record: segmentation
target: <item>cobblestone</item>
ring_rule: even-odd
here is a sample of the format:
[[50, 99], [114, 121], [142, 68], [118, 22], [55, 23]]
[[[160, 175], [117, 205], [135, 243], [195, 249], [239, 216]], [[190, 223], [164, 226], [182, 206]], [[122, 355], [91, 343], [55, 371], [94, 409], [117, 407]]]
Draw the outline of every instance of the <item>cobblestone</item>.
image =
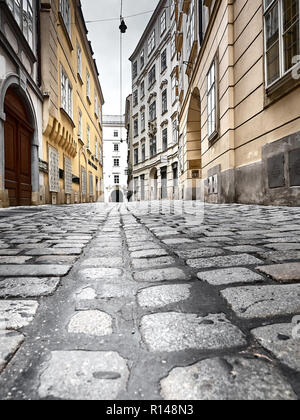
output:
[[125, 400], [188, 399], [300, 399], [299, 343], [300, 293], [299, 267], [300, 259], [300, 244], [299, 208], [222, 205], [182, 202], [162, 203], [145, 204], [86, 204], [71, 206], [49, 206], [18, 210], [18, 218], [12, 208], [0, 213], [0, 399], [120, 399]]

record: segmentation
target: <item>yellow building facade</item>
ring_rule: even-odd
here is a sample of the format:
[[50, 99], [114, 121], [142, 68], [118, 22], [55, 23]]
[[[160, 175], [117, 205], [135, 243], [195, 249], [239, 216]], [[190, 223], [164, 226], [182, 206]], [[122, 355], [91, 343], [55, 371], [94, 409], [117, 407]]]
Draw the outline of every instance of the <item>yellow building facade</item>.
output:
[[97, 66], [93, 56], [93, 51], [87, 36], [87, 30], [82, 12], [80, 0], [54, 0], [50, 1], [41, 1], [41, 73], [42, 91], [44, 99], [43, 114], [43, 142], [40, 154], [40, 203], [65, 204], [88, 202], [94, 202], [101, 199], [103, 190], [103, 182], [102, 109], [104, 102]]
[[[179, 63], [180, 137], [181, 182], [183, 186], [192, 185], [200, 191], [200, 196], [209, 202], [216, 203], [233, 202], [259, 204], [300, 205], [300, 113], [299, 109], [300, 87], [299, 63], [300, 57], [299, 32], [299, 0], [202, 0], [176, 0], [177, 14], [177, 47]], [[193, 194], [186, 188], [189, 193], [186, 198], [191, 198]]]

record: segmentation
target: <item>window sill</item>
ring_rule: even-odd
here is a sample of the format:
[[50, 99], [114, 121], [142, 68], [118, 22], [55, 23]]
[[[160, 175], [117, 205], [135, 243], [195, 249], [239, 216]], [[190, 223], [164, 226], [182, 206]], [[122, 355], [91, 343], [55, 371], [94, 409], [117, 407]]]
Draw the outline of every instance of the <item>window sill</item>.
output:
[[59, 18], [59, 22], [61, 26], [63, 31], [68, 44], [71, 51], [75, 50], [74, 49], [69, 32], [68, 31], [62, 16], [60, 10], [58, 14]]
[[287, 74], [265, 89], [265, 99], [264, 104], [265, 108], [271, 105], [285, 96], [297, 87], [300, 86], [300, 79], [298, 80], [293, 78], [292, 75], [294, 69], [291, 69]]
[[84, 145], [84, 143], [82, 139], [80, 138], [82, 137], [78, 137], [78, 140], [81, 145]]
[[163, 111], [161, 115], [163, 116], [168, 113], [168, 110], [164, 110], [166, 111]]
[[214, 132], [208, 137], [209, 145], [211, 146], [215, 143], [216, 143], [219, 138], [219, 133], [220, 132], [216, 131]]
[[89, 104], [90, 106], [92, 104], [91, 100], [89, 96], [86, 96], [87, 100], [87, 101]]
[[71, 125], [72, 125], [73, 129], [76, 127], [74, 122], [72, 118], [64, 109], [64, 108], [61, 107], [60, 109], [61, 113], [65, 116]]

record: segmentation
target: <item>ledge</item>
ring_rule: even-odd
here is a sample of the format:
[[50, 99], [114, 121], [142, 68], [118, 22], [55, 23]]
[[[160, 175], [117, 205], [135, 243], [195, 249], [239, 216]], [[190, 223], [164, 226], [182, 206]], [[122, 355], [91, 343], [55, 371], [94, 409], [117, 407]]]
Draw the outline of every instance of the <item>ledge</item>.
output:
[[291, 92], [291, 91], [300, 86], [300, 77], [298, 80], [293, 78], [292, 74], [295, 69], [296, 68], [292, 68], [288, 73], [268, 87], [265, 90], [264, 106], [266, 108], [282, 98]]
[[76, 126], [72, 118], [64, 109], [64, 108], [61, 107], [60, 110], [62, 114], [66, 117], [72, 126], [73, 128], [73, 130]]

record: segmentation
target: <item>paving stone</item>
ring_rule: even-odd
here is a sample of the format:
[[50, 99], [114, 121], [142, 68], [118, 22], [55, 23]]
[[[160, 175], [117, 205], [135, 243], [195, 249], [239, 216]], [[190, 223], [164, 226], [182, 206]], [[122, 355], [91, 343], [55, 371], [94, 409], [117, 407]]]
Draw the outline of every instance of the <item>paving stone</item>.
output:
[[38, 392], [41, 398], [51, 397], [66, 400], [116, 400], [120, 391], [125, 392], [129, 375], [129, 371], [125, 360], [116, 352], [69, 351], [56, 351], [51, 353], [50, 359], [42, 373], [40, 379], [40, 384]]
[[177, 246], [183, 244], [196, 244], [197, 242], [193, 240], [186, 238], [178, 237], [180, 238], [166, 239], [161, 241], [167, 245], [172, 246]]
[[98, 299], [102, 299], [123, 298], [132, 298], [136, 295], [138, 288], [136, 283], [130, 282], [124, 282], [123, 280], [118, 282], [114, 281], [107, 282], [103, 283], [97, 283], [97, 295]]
[[79, 271], [79, 275], [82, 280], [91, 281], [113, 280], [115, 280], [122, 277], [123, 272], [121, 269], [111, 268], [91, 268], [87, 269], [83, 269]]
[[24, 337], [23, 335], [16, 332], [9, 331], [4, 331], [0, 330], [0, 374], [11, 358], [19, 348], [23, 342], [24, 341]]
[[[31, 257], [17, 256], [4, 256], [0, 257], [0, 264], [23, 264], [27, 261], [31, 259]], [[1, 265], [0, 267], [0, 272], [1, 270]]]
[[209, 257], [219, 256], [225, 253], [224, 252], [223, 250], [219, 248], [199, 248], [197, 249], [192, 249], [186, 250], [174, 251], [176, 255], [177, 255], [181, 258], [186, 259], [200, 258]]
[[144, 269], [159, 266], [175, 265], [175, 260], [171, 257], [158, 257], [160, 258], [144, 259], [146, 258], [136, 259], [132, 259], [132, 265], [134, 269]]
[[95, 289], [91, 287], [87, 286], [76, 293], [76, 299], [77, 301], [88, 300], [93, 300], [97, 298], [97, 295]]
[[38, 303], [35, 301], [5, 300], [0, 302], [0, 330], [8, 329], [6, 330], [15, 329], [19, 329], [29, 325], [31, 323], [38, 308]]
[[283, 363], [296, 371], [300, 372], [300, 337], [296, 338], [293, 338], [293, 329], [295, 328], [295, 324], [275, 324], [256, 329], [251, 331], [251, 332], [261, 345], [270, 352]]
[[20, 250], [12, 249], [8, 249], [4, 250], [0, 250], [0, 256], [15, 256], [19, 254], [20, 254], [21, 250], [19, 249]]
[[243, 245], [238, 245], [240, 246], [235, 246], [225, 247], [225, 249], [231, 251], [231, 252], [246, 253], [256, 253], [262, 251], [262, 248], [256, 247], [257, 246]]
[[83, 251], [79, 248], [41, 248], [43, 249], [38, 249], [30, 250], [26, 251], [25, 255], [36, 256], [40, 256], [59, 255], [80, 255]]
[[139, 259], [142, 258], [150, 258], [164, 256], [168, 256], [168, 253], [163, 249], [158, 249], [154, 250], [148, 250], [136, 251], [131, 253], [131, 258]]
[[292, 260], [300, 260], [300, 251], [268, 251], [264, 252], [259, 252], [258, 254], [261, 258], [266, 259], [273, 262], [282, 262]]
[[141, 251], [146, 250], [150, 250], [161, 249], [161, 246], [153, 242], [148, 242], [148, 243], [136, 246], [130, 246], [129, 249], [130, 252]]
[[68, 326], [68, 332], [74, 334], [82, 334], [94, 336], [103, 336], [112, 334], [112, 317], [106, 313], [96, 310], [92, 310], [88, 311], [81, 311], [75, 314], [72, 318]]
[[60, 282], [60, 278], [7, 278], [7, 279], [0, 281], [0, 298], [25, 298], [34, 297], [47, 296], [53, 293], [57, 288]]
[[266, 361], [236, 357], [225, 357], [204, 360], [191, 366], [178, 368], [173, 369], [167, 377], [161, 381], [161, 395], [166, 400], [298, 400], [292, 388], [289, 384], [281, 375], [279, 371]]
[[217, 286], [232, 284], [237, 283], [252, 283], [263, 282], [266, 280], [262, 276], [248, 269], [244, 268], [229, 268], [227, 269], [223, 269], [205, 272], [198, 273], [198, 277], [199, 279], [207, 282], [212, 285]]
[[156, 269], [139, 272], [134, 273], [134, 278], [136, 281], [147, 282], [160, 282], [165, 281], [182, 280], [186, 280], [188, 277], [183, 270], [173, 267], [171, 268], [166, 268]]
[[300, 242], [298, 243], [285, 243], [273, 244], [269, 244], [263, 245], [267, 248], [269, 248], [281, 251], [296, 250], [300, 250]]
[[160, 313], [143, 316], [141, 323], [141, 332], [145, 342], [150, 351], [155, 352], [170, 352], [181, 351], [189, 349], [208, 350], [226, 349], [246, 345], [246, 339], [241, 331], [227, 320], [224, 314], [210, 315], [206, 317], [201, 317], [196, 314], [171, 312], [169, 313]]
[[238, 266], [263, 264], [263, 262], [257, 258], [251, 255], [245, 254], [239, 254], [241, 255], [223, 256], [204, 259], [193, 259], [187, 260], [187, 263], [190, 267], [198, 269], [205, 268], [223, 267]]
[[249, 319], [254, 318], [265, 318], [280, 315], [287, 315], [300, 313], [300, 285], [275, 285], [273, 286], [255, 286], [232, 288], [224, 290], [221, 293], [230, 305], [235, 313], [240, 317]]
[[42, 256], [35, 259], [36, 264], [37, 263], [50, 264], [54, 264], [64, 265], [69, 264], [67, 265], [73, 264], [76, 262], [78, 257], [74, 256]]
[[81, 249], [86, 247], [87, 245], [88, 244], [78, 243], [57, 243], [52, 247], [57, 248], [73, 248], [75, 245], [76, 249], [80, 248]]
[[119, 257], [121, 253], [122, 255], [123, 250], [122, 247], [114, 248], [105, 248], [93, 247], [92, 249], [92, 253], [93, 257], [114, 258], [117, 257]]
[[13, 277], [28, 276], [32, 277], [47, 276], [63, 276], [67, 274], [70, 270], [72, 266], [66, 265], [2, 265], [0, 268], [0, 277]]
[[159, 308], [164, 306], [186, 300], [190, 297], [190, 290], [192, 286], [187, 284], [180, 284], [176, 285], [157, 286], [144, 289], [138, 293], [138, 304], [143, 307]]
[[113, 258], [89, 258], [83, 261], [81, 265], [86, 266], [100, 267], [109, 268], [122, 267], [124, 263], [123, 262], [123, 258], [121, 257], [117, 257]]
[[300, 262], [298, 263], [292, 263], [275, 265], [258, 267], [257, 269], [262, 272], [273, 278], [275, 280], [281, 282], [296, 281], [300, 281]]

